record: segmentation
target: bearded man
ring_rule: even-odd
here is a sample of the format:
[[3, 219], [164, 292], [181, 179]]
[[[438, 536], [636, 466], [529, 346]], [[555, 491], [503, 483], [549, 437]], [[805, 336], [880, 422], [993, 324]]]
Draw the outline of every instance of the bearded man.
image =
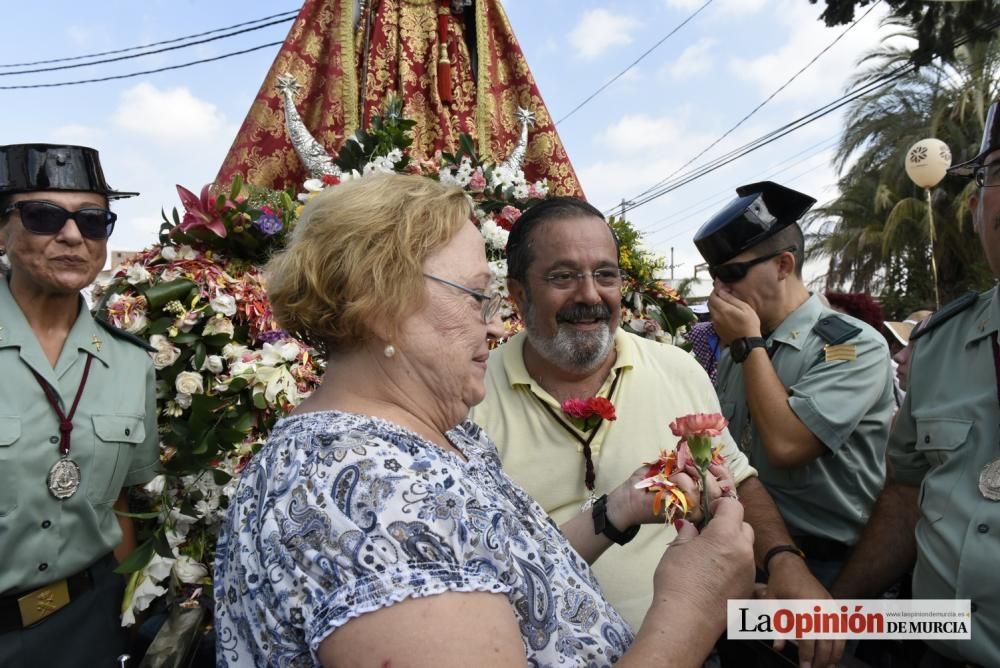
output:
[[[578, 513], [584, 502], [607, 494], [644, 462], [654, 461], [662, 449], [675, 449], [678, 440], [669, 430], [670, 421], [690, 413], [721, 413], [715, 390], [701, 365], [684, 350], [633, 335], [620, 328], [622, 283], [617, 238], [598, 210], [580, 199], [564, 197], [547, 200], [529, 209], [512, 228], [508, 243], [508, 289], [527, 328], [492, 353], [488, 363], [486, 400], [474, 408], [472, 416], [497, 444], [505, 469], [559, 524]], [[609, 551], [592, 567], [609, 601], [635, 629], [653, 601], [649, 581], [674, 528], [647, 528], [635, 535], [626, 527], [614, 527], [622, 547]], [[771, 549], [792, 543], [778, 511], [728, 432], [721, 435], [724, 456], [745, 507], [745, 517], [755, 530], [755, 557], [762, 567]], [[768, 595], [784, 598], [828, 598], [827, 593], [797, 556], [778, 551], [769, 562]], [[575, 428], [561, 411], [562, 401], [602, 396], [613, 403], [618, 417], [587, 432]], [[800, 659], [818, 667], [838, 660], [843, 643], [836, 641], [800, 644]]]

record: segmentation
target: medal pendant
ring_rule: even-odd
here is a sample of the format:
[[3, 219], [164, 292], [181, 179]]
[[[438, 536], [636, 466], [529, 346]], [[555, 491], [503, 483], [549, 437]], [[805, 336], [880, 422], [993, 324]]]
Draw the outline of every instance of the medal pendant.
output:
[[56, 498], [61, 500], [73, 496], [79, 488], [81, 479], [80, 467], [73, 461], [63, 456], [50, 469], [47, 480], [50, 493]]
[[984, 498], [993, 501], [1000, 501], [1000, 457], [989, 463], [982, 469], [979, 479], [979, 489]]

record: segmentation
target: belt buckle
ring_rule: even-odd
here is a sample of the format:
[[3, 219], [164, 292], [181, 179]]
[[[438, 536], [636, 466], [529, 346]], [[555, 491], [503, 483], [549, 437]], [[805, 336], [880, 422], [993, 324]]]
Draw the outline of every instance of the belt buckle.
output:
[[33, 591], [18, 598], [18, 606], [20, 611], [22, 627], [28, 627], [46, 618], [69, 603], [70, 599], [67, 581], [64, 579]]

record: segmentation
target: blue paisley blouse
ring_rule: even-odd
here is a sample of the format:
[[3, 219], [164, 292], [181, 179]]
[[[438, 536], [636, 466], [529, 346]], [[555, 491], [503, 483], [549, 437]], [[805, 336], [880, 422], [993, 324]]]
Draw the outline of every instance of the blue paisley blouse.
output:
[[517, 617], [529, 666], [606, 666], [618, 661], [634, 638], [630, 628], [605, 599], [589, 568], [542, 509], [502, 471], [496, 448], [479, 427], [468, 420], [447, 433], [449, 440], [468, 458], [467, 462], [396, 425], [366, 416], [330, 411], [291, 416], [278, 422], [269, 440], [244, 471], [218, 539], [215, 574], [217, 658], [221, 666], [316, 666], [319, 643], [349, 620], [403, 600], [450, 591], [496, 592], [507, 597]]

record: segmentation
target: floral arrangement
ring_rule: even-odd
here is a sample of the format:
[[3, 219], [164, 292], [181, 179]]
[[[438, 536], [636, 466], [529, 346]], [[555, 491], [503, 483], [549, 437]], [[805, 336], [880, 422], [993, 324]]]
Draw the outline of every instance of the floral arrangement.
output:
[[[400, 102], [391, 99], [384, 114], [346, 141], [337, 154], [335, 172], [303, 183], [302, 192], [267, 190], [236, 180], [225, 190], [206, 186], [197, 194], [180, 186], [176, 188], [183, 208], [164, 215], [158, 243], [135, 256], [116, 271], [111, 283], [96, 290], [98, 316], [150, 343], [157, 374], [157, 403], [163, 472], [132, 501], [140, 545], [118, 568], [129, 577], [123, 608], [123, 624], [133, 624], [137, 615], [162, 599], [168, 605], [211, 607], [211, 572], [219, 523], [235, 492], [235, 478], [266, 439], [275, 421], [309, 395], [318, 383], [325, 364], [309, 346], [283, 332], [273, 321], [260, 268], [270, 255], [284, 247], [305, 203], [318, 192], [347, 180], [388, 172], [419, 174], [462, 187], [471, 198], [495, 278], [493, 289], [506, 294], [505, 248], [509, 231], [525, 209], [549, 195], [545, 181], [528, 183], [520, 170], [481, 160], [470, 137], [462, 137], [457, 154], [443, 153], [428, 161], [412, 160], [407, 154], [413, 122], [404, 118]], [[622, 258], [631, 258], [624, 303], [627, 321], [654, 316], [668, 328], [675, 321], [661, 319], [671, 304], [683, 305], [679, 297], [651, 278], [656, 263], [638, 245], [638, 235], [622, 242]], [[501, 312], [508, 337], [521, 329], [509, 298]], [[587, 404], [599, 419], [614, 419], [614, 408]]]
[[[722, 464], [721, 444], [713, 446], [713, 439], [719, 436], [729, 423], [722, 415], [698, 413], [680, 417], [670, 423], [671, 433], [681, 438], [674, 451], [662, 450], [657, 461], [644, 464], [648, 467], [643, 479], [634, 485], [638, 489], [644, 489], [654, 494], [653, 514], [665, 513], [667, 521], [672, 521], [678, 513], [683, 517], [689, 510], [688, 500], [677, 484], [668, 479], [676, 473], [685, 472], [700, 477], [702, 490], [707, 489], [706, 480], [710, 464]], [[703, 516], [707, 522], [711, 516], [708, 507], [708, 495], [703, 493], [701, 497]]]
[[686, 328], [696, 321], [696, 317], [680, 294], [657, 277], [666, 267], [665, 261], [642, 247], [640, 232], [625, 219], [612, 216], [608, 221], [620, 241], [620, 265], [623, 271], [623, 326], [644, 337], [689, 348], [687, 342], [680, 336]]

